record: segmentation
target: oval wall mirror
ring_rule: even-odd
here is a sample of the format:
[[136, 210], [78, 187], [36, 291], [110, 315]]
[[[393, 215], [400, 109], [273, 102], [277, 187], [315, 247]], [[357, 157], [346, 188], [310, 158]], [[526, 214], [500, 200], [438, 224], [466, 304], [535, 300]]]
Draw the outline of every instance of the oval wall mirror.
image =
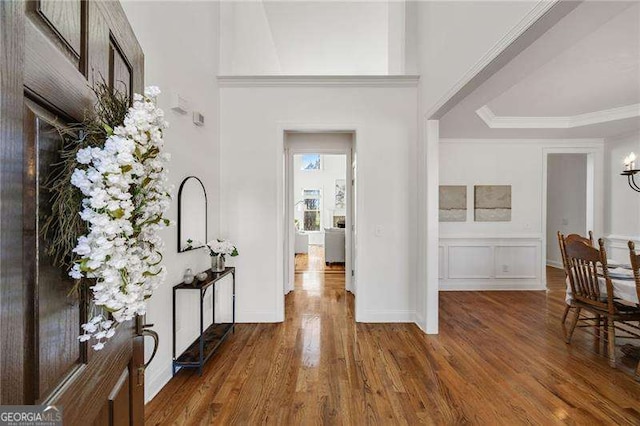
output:
[[180, 186], [178, 194], [178, 252], [183, 252], [200, 248], [204, 246], [207, 240], [207, 197], [205, 188], [201, 180], [195, 176], [189, 176], [183, 180]]

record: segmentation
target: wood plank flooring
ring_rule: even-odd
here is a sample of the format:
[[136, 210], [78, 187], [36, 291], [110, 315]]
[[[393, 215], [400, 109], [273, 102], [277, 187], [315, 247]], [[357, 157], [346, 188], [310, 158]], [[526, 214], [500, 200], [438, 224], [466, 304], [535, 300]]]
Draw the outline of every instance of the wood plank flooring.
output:
[[333, 263], [329, 265], [325, 265], [324, 248], [325, 247], [317, 245], [309, 245], [309, 250], [308, 254], [299, 253], [295, 255], [295, 273], [306, 272], [311, 272], [340, 273], [344, 274], [345, 268], [345, 264]]
[[147, 424], [293, 425], [304, 424], [351, 424], [355, 425], [434, 424], [640, 424], [640, 383], [635, 382], [629, 371], [609, 369], [605, 356], [593, 352], [591, 335], [584, 329], [577, 330], [572, 345], [564, 344], [560, 322], [563, 306], [563, 292], [441, 292], [440, 335], [427, 337], [413, 324], [355, 324], [353, 317], [353, 296], [345, 292], [343, 275], [306, 272], [296, 275], [296, 290], [286, 297], [286, 321], [281, 324], [239, 324], [236, 332], [207, 365], [202, 378], [191, 372], [181, 372], [146, 406]]

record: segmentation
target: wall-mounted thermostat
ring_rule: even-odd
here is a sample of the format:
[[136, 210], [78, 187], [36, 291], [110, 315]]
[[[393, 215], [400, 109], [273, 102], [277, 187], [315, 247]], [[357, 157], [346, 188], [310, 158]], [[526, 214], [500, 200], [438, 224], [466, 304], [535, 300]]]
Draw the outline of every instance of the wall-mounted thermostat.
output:
[[203, 126], [205, 118], [200, 112], [194, 111], [193, 114], [193, 121], [195, 125], [199, 126]]
[[181, 114], [185, 114], [188, 112], [189, 108], [189, 104], [186, 98], [183, 97], [178, 94], [173, 94], [171, 97], [171, 108], [172, 110]]

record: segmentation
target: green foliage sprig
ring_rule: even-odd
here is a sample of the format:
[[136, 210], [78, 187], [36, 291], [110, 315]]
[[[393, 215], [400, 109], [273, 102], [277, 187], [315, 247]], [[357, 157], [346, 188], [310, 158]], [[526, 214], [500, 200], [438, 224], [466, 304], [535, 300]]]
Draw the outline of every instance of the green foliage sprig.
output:
[[92, 111], [87, 111], [82, 122], [57, 127], [62, 139], [62, 144], [59, 154], [59, 161], [52, 165], [51, 170], [45, 181], [45, 188], [49, 193], [51, 210], [45, 213], [41, 231], [47, 244], [45, 250], [52, 260], [54, 265], [68, 270], [78, 257], [72, 251], [76, 246], [78, 237], [87, 233], [86, 223], [80, 217], [83, 196], [79, 189], [71, 185], [71, 177], [77, 166], [76, 156], [79, 149], [90, 147], [103, 147], [108, 136], [115, 127], [122, 124], [130, 104], [129, 96], [118, 90], [113, 90], [102, 80], [92, 89], [96, 97], [96, 103]]

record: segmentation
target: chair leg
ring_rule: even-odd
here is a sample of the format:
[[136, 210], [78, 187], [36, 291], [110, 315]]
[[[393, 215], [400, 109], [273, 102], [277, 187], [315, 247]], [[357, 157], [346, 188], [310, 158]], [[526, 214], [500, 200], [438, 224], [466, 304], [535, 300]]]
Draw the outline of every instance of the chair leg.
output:
[[566, 319], [570, 310], [571, 310], [571, 306], [568, 304], [567, 303], [563, 314], [561, 323], [564, 324], [566, 321]]
[[570, 343], [571, 339], [576, 327], [579, 317], [581, 310], [580, 306], [575, 309], [575, 313], [571, 323], [568, 335], [565, 338], [567, 344]]
[[609, 318], [607, 323], [608, 337], [608, 352], [609, 364], [612, 368], [616, 368], [615, 349], [615, 325], [613, 320]]
[[635, 376], [636, 381], [639, 381], [640, 383], [640, 361], [639, 361], [636, 369]]
[[595, 352], [599, 354], [600, 353], [601, 333], [601, 328], [600, 324], [601, 320], [601, 315], [596, 313], [595, 317], [595, 321], [596, 321], [594, 333], [595, 335], [594, 344], [594, 348]]

